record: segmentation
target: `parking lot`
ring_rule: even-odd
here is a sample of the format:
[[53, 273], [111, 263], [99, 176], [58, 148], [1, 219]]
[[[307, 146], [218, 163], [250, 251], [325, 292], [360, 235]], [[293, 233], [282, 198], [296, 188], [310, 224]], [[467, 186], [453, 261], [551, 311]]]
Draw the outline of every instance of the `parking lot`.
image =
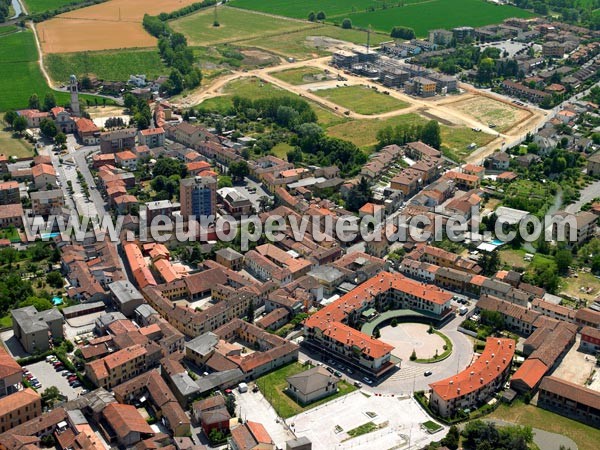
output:
[[[442, 427], [438, 433], [430, 434], [422, 428], [421, 424], [431, 420], [414, 399], [395, 396], [367, 396], [358, 391], [309, 410], [287, 420], [287, 422], [297, 436], [306, 436], [312, 441], [314, 450], [350, 449], [366, 449], [408, 448], [422, 448], [430, 442], [442, 438], [446, 427]], [[347, 432], [368, 423], [374, 424], [378, 429], [366, 434], [352, 438]]]
[[60, 371], [55, 370], [51, 363], [45, 361], [42, 361], [25, 366], [39, 381], [43, 386], [37, 390], [41, 393], [50, 386], [56, 386], [63, 395], [67, 396], [69, 400], [76, 399], [83, 389], [82, 387], [74, 388], [70, 386], [67, 378], [62, 376]]

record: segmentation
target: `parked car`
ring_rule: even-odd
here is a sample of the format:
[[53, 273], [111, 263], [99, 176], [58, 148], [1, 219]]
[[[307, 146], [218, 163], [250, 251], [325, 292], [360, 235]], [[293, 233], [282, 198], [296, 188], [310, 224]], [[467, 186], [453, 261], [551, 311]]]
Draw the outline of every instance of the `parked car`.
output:
[[334, 371], [334, 375], [339, 378], [343, 377], [342, 376], [341, 372], [337, 371]]
[[432, 375], [432, 371], [430, 370], [428, 370], [424, 372], [424, 376], [427, 377]]
[[71, 384], [73, 385], [70, 385], [74, 388], [79, 387], [81, 387], [81, 383], [78, 381], [75, 382]]
[[61, 373], [61, 374], [63, 377], [67, 377], [67, 376], [71, 375], [70, 371], [68, 370], [63, 370]]
[[73, 376], [70, 376], [66, 379], [70, 382], [76, 381], [79, 378], [75, 375], [71, 375]]
[[356, 381], [353, 383], [355, 387], [360, 388], [358, 389], [362, 388], [362, 383], [358, 382], [360, 381]]
[[363, 381], [370, 385], [371, 384], [374, 382], [370, 379], [371, 378], [365, 377], [364, 376]]
[[330, 367], [327, 367], [327, 371], [328, 371], [333, 374], [334, 373], [334, 369]]

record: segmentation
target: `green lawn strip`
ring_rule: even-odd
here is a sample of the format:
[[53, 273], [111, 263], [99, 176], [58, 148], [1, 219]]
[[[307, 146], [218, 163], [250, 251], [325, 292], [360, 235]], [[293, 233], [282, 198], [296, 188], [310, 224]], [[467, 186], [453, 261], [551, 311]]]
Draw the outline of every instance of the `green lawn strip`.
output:
[[286, 378], [304, 371], [310, 369], [311, 365], [303, 365], [299, 362], [295, 362], [279, 368], [272, 372], [257, 379], [256, 383], [262, 393], [274, 408], [279, 416], [283, 418], [288, 418], [352, 392], [357, 389], [343, 380], [338, 383], [338, 392], [315, 402], [303, 406], [299, 404], [286, 393], [287, 383]]
[[315, 77], [317, 75], [324, 75], [324, 73], [321, 69], [310, 67], [302, 67], [298, 68], [287, 69], [279, 72], [272, 73], [271, 75], [283, 81], [293, 85], [299, 85], [306, 84], [318, 81]]
[[371, 422], [368, 422], [346, 432], [352, 438], [373, 432], [379, 428], [375, 423]]

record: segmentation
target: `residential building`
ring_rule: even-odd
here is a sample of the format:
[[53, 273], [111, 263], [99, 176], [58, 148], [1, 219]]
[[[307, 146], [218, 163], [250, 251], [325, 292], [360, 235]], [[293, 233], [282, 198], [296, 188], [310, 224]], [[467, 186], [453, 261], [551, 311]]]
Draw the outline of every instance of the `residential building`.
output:
[[321, 365], [295, 375], [285, 378], [288, 384], [287, 389], [288, 395], [298, 403], [302, 405], [306, 405], [336, 393], [337, 389], [338, 378], [326, 370]]
[[418, 76], [411, 79], [405, 83], [405, 89], [407, 93], [415, 95], [422, 97], [430, 97], [436, 95], [437, 84], [436, 82], [427, 78]]
[[179, 204], [173, 203], [169, 200], [163, 200], [159, 201], [154, 201], [145, 203], [146, 209], [146, 224], [151, 225], [153, 220], [157, 217], [167, 217], [172, 218], [175, 211], [179, 208]]
[[87, 376], [94, 385], [107, 389], [111, 389], [116, 386], [144, 372], [148, 369], [146, 362], [147, 350], [139, 344], [136, 344], [117, 351], [101, 359], [96, 360], [86, 364], [85, 372]]
[[503, 80], [502, 85], [503, 89], [510, 95], [522, 98], [535, 102], [540, 102], [546, 98], [551, 97], [550, 93], [545, 92], [535, 89], [533, 89], [520, 83], [515, 82], [508, 80]]
[[589, 239], [595, 236], [597, 227], [598, 218], [594, 213], [587, 211], [581, 211], [573, 215], [563, 211], [559, 211], [552, 216], [552, 233], [553, 239], [563, 240], [568, 246], [576, 245], [580, 245]]
[[137, 167], [137, 156], [130, 150], [126, 150], [115, 153], [115, 163], [119, 166], [125, 169], [130, 170], [135, 170]]
[[542, 55], [547, 58], [562, 58], [565, 52], [564, 44], [556, 41], [549, 41], [542, 44]]
[[128, 317], [132, 317], [136, 309], [140, 306], [145, 303], [143, 296], [128, 280], [120, 280], [109, 284], [108, 288], [111, 294], [111, 298], [118, 310]]
[[116, 403], [111, 403], [102, 410], [103, 423], [106, 427], [104, 430], [110, 444], [115, 443], [124, 448], [128, 448], [143, 440], [153, 436], [155, 433], [150, 426], [134, 406]]
[[262, 424], [250, 421], [247, 421], [243, 424], [239, 424], [231, 429], [231, 436], [228, 441], [231, 450], [275, 450], [276, 446], [272, 439]]
[[474, 28], [472, 27], [466, 26], [462, 26], [460, 27], [456, 27], [452, 29], [452, 31], [453, 35], [457, 42], [458, 41], [464, 41], [465, 39], [473, 37], [474, 32]]
[[100, 133], [100, 145], [101, 153], [114, 153], [135, 147], [135, 141], [137, 133], [137, 128], [127, 128], [124, 129]]
[[0, 398], [18, 391], [19, 390], [23, 375], [21, 366], [14, 359], [6, 350], [4, 346], [0, 345]]
[[592, 354], [597, 354], [600, 350], [600, 330], [589, 326], [585, 326], [581, 331], [581, 337], [580, 346], [582, 350]]
[[456, 375], [440, 381], [430, 384], [431, 390], [429, 405], [432, 410], [444, 417], [451, 417], [459, 411], [476, 407], [484, 403], [498, 391], [509, 374], [515, 351], [515, 341], [511, 339], [490, 337], [486, 341], [486, 345], [484, 350], [477, 360], [463, 371]]
[[600, 175], [600, 152], [599, 152], [592, 155], [587, 159], [587, 174], [590, 176], [595, 177], [599, 177]]
[[20, 193], [19, 184], [15, 181], [6, 181], [0, 183], [0, 205], [16, 204], [20, 203]]
[[220, 249], [215, 252], [216, 262], [234, 271], [238, 271], [242, 269], [243, 262], [244, 256], [240, 253], [231, 248], [227, 247], [226, 248]]
[[85, 118], [77, 118], [76, 123], [76, 134], [80, 141], [85, 145], [96, 145], [100, 143], [100, 129], [96, 126], [92, 120]]
[[3, 433], [13, 428], [37, 417], [41, 415], [42, 411], [41, 404], [41, 397], [37, 392], [30, 388], [26, 388], [22, 390], [1, 398], [0, 399], [0, 433]]
[[44, 216], [60, 214], [61, 210], [65, 206], [64, 199], [64, 192], [60, 189], [53, 189], [53, 190], [30, 192], [31, 203], [31, 207], [33, 215], [37, 215]]
[[543, 379], [540, 385], [537, 406], [557, 413], [570, 418], [590, 425], [597, 428], [600, 427], [600, 393], [596, 391], [572, 382], [551, 376], [548, 376]]
[[225, 404], [225, 398], [220, 395], [215, 395], [196, 402], [192, 406], [192, 414], [195, 419], [201, 426], [206, 436], [209, 436], [212, 430], [216, 429], [228, 435], [231, 416], [229, 414]]
[[232, 216], [237, 218], [243, 215], [250, 215], [254, 210], [254, 206], [250, 200], [236, 189], [228, 187], [225, 187], [218, 190], [217, 192], [226, 212]]
[[165, 144], [165, 137], [166, 133], [162, 127], [154, 128], [138, 131], [138, 140], [140, 145], [145, 145], [150, 148], [161, 147]]
[[486, 161], [490, 169], [495, 170], [503, 171], [508, 170], [510, 163], [510, 157], [507, 153], [503, 152], [494, 152]]
[[55, 308], [38, 312], [35, 307], [31, 306], [21, 308], [12, 310], [13, 327], [14, 335], [19, 341], [25, 350], [29, 353], [43, 352], [50, 349], [51, 339], [56, 340], [63, 339], [63, 317], [59, 310]]
[[49, 164], [40, 164], [38, 165], [34, 165], [32, 169], [32, 174], [34, 182], [35, 188], [39, 190], [51, 190], [57, 186], [57, 179], [56, 172], [53, 166]]
[[442, 29], [429, 30], [429, 41], [434, 44], [445, 45], [449, 44], [452, 41], [453, 35], [452, 31]]
[[197, 217], [214, 215], [216, 208], [216, 194], [217, 182], [216, 178], [210, 177], [195, 177], [180, 180], [180, 192], [181, 214], [184, 219], [188, 219], [192, 216]]

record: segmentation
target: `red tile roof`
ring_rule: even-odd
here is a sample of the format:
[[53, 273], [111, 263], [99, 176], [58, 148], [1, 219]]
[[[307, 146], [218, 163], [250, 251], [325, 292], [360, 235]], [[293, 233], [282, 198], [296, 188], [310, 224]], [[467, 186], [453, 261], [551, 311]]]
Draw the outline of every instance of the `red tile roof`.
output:
[[56, 172], [53, 166], [48, 164], [41, 164], [33, 166], [32, 170], [32, 174], [34, 178], [39, 176], [46, 175], [56, 176]]
[[152, 429], [134, 406], [116, 403], [112, 403], [105, 407], [102, 413], [117, 435], [121, 440], [127, 437], [130, 433], [135, 432], [142, 434], [154, 434]]
[[483, 352], [477, 360], [463, 371], [456, 375], [440, 381], [430, 384], [430, 386], [435, 393], [445, 401], [465, 396], [492, 382], [510, 366], [515, 352], [515, 342], [511, 339], [489, 337], [486, 342], [486, 346]]
[[512, 377], [511, 382], [518, 382], [523, 383], [530, 389], [534, 389], [549, 369], [543, 362], [536, 358], [528, 358], [519, 368]]

